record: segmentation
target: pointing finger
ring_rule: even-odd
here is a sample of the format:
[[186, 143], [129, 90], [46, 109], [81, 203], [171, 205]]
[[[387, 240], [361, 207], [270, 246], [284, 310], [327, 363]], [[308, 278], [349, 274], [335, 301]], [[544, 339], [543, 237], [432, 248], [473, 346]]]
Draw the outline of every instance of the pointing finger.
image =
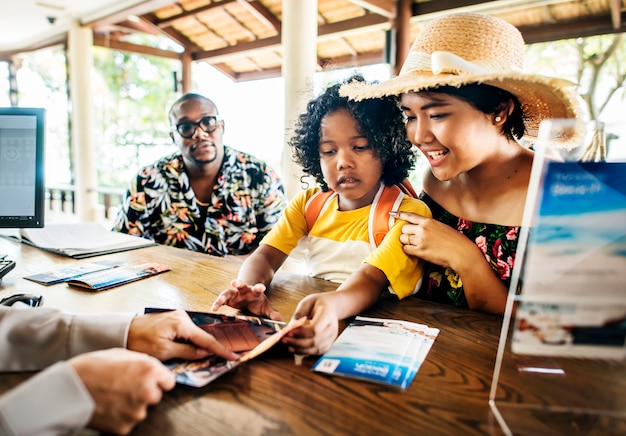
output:
[[412, 212], [392, 211], [388, 213], [396, 219], [403, 220], [411, 224], [420, 224], [426, 220], [427, 218], [419, 215]]

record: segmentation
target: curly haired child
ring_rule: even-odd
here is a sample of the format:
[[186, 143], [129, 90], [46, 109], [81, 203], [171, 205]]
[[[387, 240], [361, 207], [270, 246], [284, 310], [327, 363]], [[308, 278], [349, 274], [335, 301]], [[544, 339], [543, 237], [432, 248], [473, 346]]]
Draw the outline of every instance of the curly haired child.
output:
[[[328, 87], [323, 93], [309, 102], [305, 113], [300, 115], [290, 145], [296, 162], [302, 166], [305, 174], [313, 177], [319, 186], [309, 188], [301, 192], [290, 202], [278, 223], [262, 241], [260, 247], [244, 261], [237, 278], [214, 302], [213, 311], [224, 304], [274, 319], [281, 319], [280, 314], [272, 308], [266, 294], [275, 273], [303, 237], [308, 244], [305, 260], [309, 275], [339, 283], [336, 292], [309, 295], [299, 303], [293, 318], [307, 316], [311, 321], [282, 340], [300, 354], [321, 354], [329, 348], [338, 334], [338, 321], [357, 314], [374, 304], [386, 288], [401, 299], [416, 292], [421, 282], [423, 265], [420, 259], [405, 255], [400, 240], [402, 221], [392, 221], [382, 241], [375, 241], [371, 231], [372, 205], [389, 189], [405, 180], [414, 164], [416, 157], [406, 137], [403, 119], [395, 98], [382, 98], [355, 102], [339, 95], [341, 82]], [[408, 211], [430, 218], [431, 212], [424, 203], [407, 195], [399, 195], [394, 210]], [[316, 194], [332, 191], [312, 225], [307, 225], [307, 208]], [[365, 81], [361, 75], [354, 75], [344, 83]]]

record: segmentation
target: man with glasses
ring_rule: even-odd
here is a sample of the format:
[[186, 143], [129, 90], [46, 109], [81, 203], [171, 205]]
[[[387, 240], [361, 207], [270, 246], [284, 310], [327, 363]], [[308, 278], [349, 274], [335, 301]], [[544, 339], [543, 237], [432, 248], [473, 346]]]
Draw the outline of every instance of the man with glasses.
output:
[[279, 218], [286, 204], [284, 189], [278, 176], [264, 161], [223, 144], [224, 120], [220, 119], [216, 105], [210, 99], [198, 94], [185, 94], [174, 103], [169, 112], [171, 128], [170, 136], [179, 150], [143, 168], [131, 183], [114, 226], [114, 230], [144, 237], [159, 243], [220, 256], [229, 255], [244, 255], [251, 252]]

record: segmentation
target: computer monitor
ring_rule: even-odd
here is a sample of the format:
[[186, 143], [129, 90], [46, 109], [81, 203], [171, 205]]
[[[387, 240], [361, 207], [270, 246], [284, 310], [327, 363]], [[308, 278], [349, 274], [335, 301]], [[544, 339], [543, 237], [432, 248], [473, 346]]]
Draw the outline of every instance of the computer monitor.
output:
[[44, 226], [44, 214], [45, 204], [44, 153], [45, 108], [0, 107], [0, 228], [40, 228]]

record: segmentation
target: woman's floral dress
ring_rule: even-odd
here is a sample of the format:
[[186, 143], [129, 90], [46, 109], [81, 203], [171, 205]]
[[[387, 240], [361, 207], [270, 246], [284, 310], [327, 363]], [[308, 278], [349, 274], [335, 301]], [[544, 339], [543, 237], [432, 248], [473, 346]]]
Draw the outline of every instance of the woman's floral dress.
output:
[[[483, 253], [486, 260], [508, 289], [509, 288], [518, 242], [520, 226], [507, 226], [474, 222], [454, 216], [442, 207], [423, 191], [419, 195], [420, 199], [428, 205], [432, 212], [433, 218], [459, 231], [475, 243]], [[425, 266], [424, 281], [420, 290], [417, 295], [421, 298], [462, 307], [468, 307], [460, 277], [454, 270], [427, 262]]]

